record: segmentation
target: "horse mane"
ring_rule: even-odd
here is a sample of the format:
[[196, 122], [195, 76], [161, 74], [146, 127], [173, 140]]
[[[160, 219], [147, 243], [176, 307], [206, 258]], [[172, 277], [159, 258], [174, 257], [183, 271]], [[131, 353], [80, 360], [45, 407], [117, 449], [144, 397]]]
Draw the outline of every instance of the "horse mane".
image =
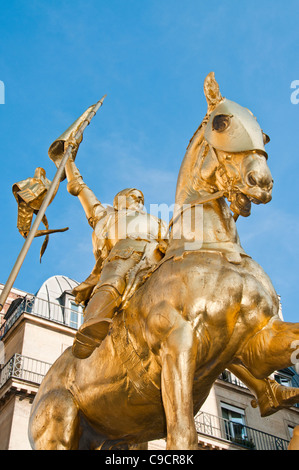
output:
[[197, 193], [194, 168], [200, 165], [203, 157], [205, 156], [205, 152], [203, 152], [205, 142], [204, 137], [204, 127], [205, 119], [204, 119], [189, 141], [184, 158], [181, 165], [177, 181], [175, 201], [176, 205], [181, 206], [182, 204], [190, 202], [194, 198]]
[[[202, 163], [207, 154], [206, 151], [208, 148], [205, 144], [204, 134], [205, 126], [211, 113], [225, 98], [221, 95], [218, 83], [216, 82], [214, 72], [210, 72], [207, 76], [204, 82], [204, 92], [208, 106], [206, 115], [198, 128], [190, 140], [183, 160], [181, 166], [178, 177], [177, 184], [175, 201], [176, 205], [180, 206], [185, 203], [194, 202], [204, 182], [199, 178]], [[196, 165], [198, 171], [194, 171]]]

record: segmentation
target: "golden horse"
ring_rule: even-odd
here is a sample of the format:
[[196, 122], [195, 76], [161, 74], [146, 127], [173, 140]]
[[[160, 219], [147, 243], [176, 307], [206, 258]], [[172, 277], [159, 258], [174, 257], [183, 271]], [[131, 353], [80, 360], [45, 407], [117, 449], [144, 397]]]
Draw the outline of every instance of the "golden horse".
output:
[[[267, 140], [252, 114], [246, 109], [222, 97], [213, 73], [206, 78], [204, 88], [208, 104], [208, 112], [189, 143], [179, 174], [176, 193], [176, 204], [169, 243], [165, 256], [141, 287], [134, 294], [124, 309], [116, 314], [108, 335], [90, 357], [83, 360], [75, 358], [69, 347], [55, 362], [44, 379], [33, 403], [29, 427], [29, 437], [33, 449], [105, 449], [136, 445], [167, 436], [167, 449], [190, 450], [198, 448], [194, 416], [200, 409], [219, 374], [228, 367], [255, 391], [262, 404], [264, 381], [272, 372], [293, 365], [294, 346], [299, 339], [299, 323], [290, 323], [280, 320], [278, 297], [269, 278], [258, 264], [245, 253], [240, 244], [235, 221], [238, 215], [249, 216], [251, 203], [266, 203], [270, 201], [273, 183], [264, 146]], [[182, 219], [191, 221], [191, 225], [184, 223]]]

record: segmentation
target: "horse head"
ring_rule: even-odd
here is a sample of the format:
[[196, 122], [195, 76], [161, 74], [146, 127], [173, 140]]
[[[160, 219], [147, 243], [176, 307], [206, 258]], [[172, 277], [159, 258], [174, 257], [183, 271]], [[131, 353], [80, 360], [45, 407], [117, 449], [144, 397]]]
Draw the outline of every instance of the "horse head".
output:
[[179, 205], [194, 200], [195, 193], [217, 193], [226, 197], [231, 204], [230, 208], [236, 215], [250, 216], [251, 202], [256, 204], [267, 203], [271, 200], [273, 181], [267, 162], [268, 156], [264, 146], [270, 139], [262, 130], [251, 110], [225, 98], [221, 94], [213, 72], [206, 77], [204, 84], [204, 91], [208, 106], [207, 113], [200, 126], [190, 141], [180, 172], [177, 186], [176, 201]]

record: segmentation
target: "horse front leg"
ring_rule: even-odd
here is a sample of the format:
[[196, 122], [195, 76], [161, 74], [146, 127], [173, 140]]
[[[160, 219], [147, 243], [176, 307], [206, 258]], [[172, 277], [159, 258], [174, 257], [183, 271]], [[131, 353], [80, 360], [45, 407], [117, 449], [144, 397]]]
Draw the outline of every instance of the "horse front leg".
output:
[[184, 320], [176, 310], [167, 305], [166, 309], [164, 304], [164, 308], [158, 313], [153, 312], [148, 320], [148, 327], [150, 343], [161, 364], [161, 387], [163, 404], [165, 412], [167, 425], [167, 450], [198, 450], [198, 440], [195, 426], [193, 410], [193, 386], [196, 363], [197, 347], [197, 340], [189, 323]]
[[291, 323], [282, 321], [276, 317], [270, 320], [268, 324], [252, 337], [242, 349], [238, 357], [246, 368], [257, 378], [262, 379], [267, 377], [276, 370], [279, 370], [294, 365], [299, 359], [299, 323]]

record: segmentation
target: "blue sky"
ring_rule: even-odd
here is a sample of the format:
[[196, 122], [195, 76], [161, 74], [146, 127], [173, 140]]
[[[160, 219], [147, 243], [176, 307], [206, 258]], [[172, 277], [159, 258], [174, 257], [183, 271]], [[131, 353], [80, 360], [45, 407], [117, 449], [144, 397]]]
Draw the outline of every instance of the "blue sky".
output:
[[[285, 2], [252, 1], [150, 0], [104, 0], [72, 1], [13, 0], [1, 5], [0, 30], [0, 79], [5, 85], [5, 105], [0, 105], [1, 133], [1, 259], [0, 282], [5, 283], [24, 242], [16, 227], [17, 207], [11, 190], [12, 184], [31, 176], [38, 165], [46, 169], [48, 179], [53, 179], [56, 170], [47, 153], [51, 143], [90, 105], [107, 93], [105, 103], [86, 131], [77, 159], [77, 163], [87, 183], [103, 203], [111, 203], [115, 194], [126, 186], [138, 187], [144, 192], [147, 206], [154, 203], [173, 204], [177, 176], [187, 144], [207, 111], [202, 85], [205, 76], [213, 70], [223, 95], [251, 109], [271, 141], [268, 146], [269, 164], [275, 182], [272, 202], [265, 206], [253, 206], [251, 217], [237, 220], [242, 246], [267, 272], [281, 297], [284, 317], [289, 321], [298, 321], [297, 295], [298, 289], [298, 242], [299, 228], [297, 191], [298, 183], [298, 127], [299, 105], [291, 104], [291, 83], [299, 78], [298, 55], [298, 32], [299, 10], [297, 0]], [[81, 282], [94, 266], [91, 245], [91, 230], [78, 200], [68, 194], [65, 181], [47, 212], [50, 228], [71, 227], [67, 233], [52, 235], [41, 265], [38, 258], [42, 239], [35, 239], [15, 283], [15, 287], [34, 293], [49, 276], [62, 273]]]

